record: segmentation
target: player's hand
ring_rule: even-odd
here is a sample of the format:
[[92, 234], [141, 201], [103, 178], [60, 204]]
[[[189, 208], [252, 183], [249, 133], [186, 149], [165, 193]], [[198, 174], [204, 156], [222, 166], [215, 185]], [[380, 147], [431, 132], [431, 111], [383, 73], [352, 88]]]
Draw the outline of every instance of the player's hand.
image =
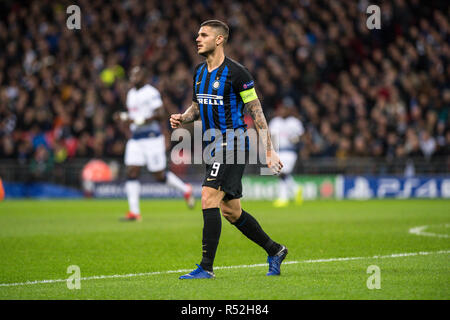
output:
[[118, 111], [113, 113], [113, 120], [117, 122], [121, 122], [126, 124], [128, 125], [133, 122], [133, 120], [129, 118], [129, 117], [127, 112], [120, 112]]
[[181, 127], [182, 123], [182, 114], [172, 114], [170, 118], [170, 120], [171, 128], [174, 129]]
[[112, 117], [115, 122], [119, 122], [120, 120], [120, 112], [116, 111], [117, 112], [114, 112]]
[[281, 171], [283, 167], [283, 165], [277, 153], [273, 150], [268, 150], [266, 153], [266, 158], [268, 167], [272, 170], [273, 173], [277, 175], [280, 174]]
[[291, 142], [293, 144], [298, 144], [300, 141], [300, 135], [296, 135], [294, 136], [293, 136], [289, 138], [289, 142]]

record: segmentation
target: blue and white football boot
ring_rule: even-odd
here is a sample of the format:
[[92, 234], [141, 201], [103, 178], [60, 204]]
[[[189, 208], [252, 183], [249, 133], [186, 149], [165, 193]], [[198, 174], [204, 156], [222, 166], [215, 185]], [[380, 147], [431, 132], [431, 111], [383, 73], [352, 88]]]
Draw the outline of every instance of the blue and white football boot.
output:
[[272, 256], [268, 256], [267, 261], [269, 265], [269, 270], [267, 274], [265, 275], [269, 276], [280, 275], [281, 273], [281, 269], [280, 271], [281, 264], [287, 255], [288, 251], [288, 250], [284, 245], [276, 255]]
[[204, 270], [200, 265], [196, 264], [198, 267], [198, 268], [187, 274], [180, 276], [179, 279], [208, 279], [215, 278], [215, 274], [213, 272]]

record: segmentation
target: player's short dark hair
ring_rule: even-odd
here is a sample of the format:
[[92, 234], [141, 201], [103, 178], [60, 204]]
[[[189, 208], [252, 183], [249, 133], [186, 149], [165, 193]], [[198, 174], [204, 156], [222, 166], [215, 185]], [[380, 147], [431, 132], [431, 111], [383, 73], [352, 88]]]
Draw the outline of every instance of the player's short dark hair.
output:
[[143, 74], [144, 76], [148, 76], [149, 72], [148, 68], [144, 65], [135, 65], [137, 66], [133, 66], [130, 70], [130, 73], [135, 67], [139, 68], [139, 72]]
[[201, 25], [201, 27], [206, 26], [212, 27], [217, 29], [220, 31], [219, 34], [223, 35], [224, 39], [224, 43], [226, 43], [228, 39], [229, 35], [229, 28], [227, 24], [219, 20], [206, 20], [208, 21], [204, 21]]

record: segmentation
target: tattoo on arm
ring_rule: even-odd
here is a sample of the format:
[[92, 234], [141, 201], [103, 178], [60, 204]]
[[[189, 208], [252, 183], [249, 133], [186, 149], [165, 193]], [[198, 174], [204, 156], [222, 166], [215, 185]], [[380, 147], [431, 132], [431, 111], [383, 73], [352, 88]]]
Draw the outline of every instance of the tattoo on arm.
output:
[[198, 119], [200, 115], [200, 111], [198, 103], [194, 102], [192, 102], [192, 105], [183, 113], [182, 118], [182, 123], [189, 123], [194, 121]]
[[261, 104], [258, 98], [245, 104], [246, 109], [252, 118], [258, 133], [262, 138], [263, 143], [267, 151], [272, 150], [272, 143], [266, 119], [263, 112]]

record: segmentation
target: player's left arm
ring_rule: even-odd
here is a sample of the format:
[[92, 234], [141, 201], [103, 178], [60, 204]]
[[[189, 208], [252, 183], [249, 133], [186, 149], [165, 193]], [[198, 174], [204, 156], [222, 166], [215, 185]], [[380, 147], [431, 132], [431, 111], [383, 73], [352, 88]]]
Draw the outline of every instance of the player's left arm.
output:
[[251, 116], [257, 130], [258, 134], [262, 139], [266, 152], [272, 151], [273, 147], [268, 124], [264, 115], [260, 101], [256, 93], [254, 81], [249, 71], [244, 67], [237, 68], [233, 74], [233, 81], [234, 89], [238, 91], [241, 99], [244, 104], [244, 108]]
[[152, 116], [148, 118], [145, 119], [145, 123], [149, 123], [156, 120], [157, 121], [162, 122], [166, 117], [166, 111], [164, 107], [165, 106], [161, 106], [154, 110], [154, 111]]
[[233, 76], [232, 81], [234, 88], [239, 94], [244, 104], [244, 109], [251, 115], [259, 137], [261, 138], [266, 155], [267, 165], [276, 174], [280, 173], [283, 166], [276, 151], [274, 150], [268, 125], [262, 109], [260, 101], [255, 90], [255, 83], [249, 71], [244, 67], [238, 67], [232, 72]]
[[133, 120], [130, 118], [128, 113], [126, 112], [117, 112], [113, 115], [113, 119], [117, 121], [121, 120], [121, 121], [126, 123], [127, 124], [134, 123], [137, 125], [143, 125], [149, 123], [156, 120], [162, 123], [165, 118], [166, 114], [166, 112], [163, 106], [160, 107], [156, 109], [155, 109], [152, 116], [147, 118], [143, 117], [139, 117]]
[[257, 98], [247, 102], [244, 106], [245, 108], [252, 118], [255, 126], [257, 130], [258, 134], [261, 138], [266, 152], [267, 164], [269, 168], [270, 168], [277, 174], [282, 170], [283, 165], [273, 147], [271, 136], [268, 125], [261, 106], [260, 100]]
[[260, 137], [262, 137], [264, 146], [266, 151], [271, 151], [273, 148], [271, 137], [268, 125], [261, 106], [260, 100], [257, 98], [253, 100], [248, 102], [244, 106], [248, 113], [252, 118], [255, 126], [257, 130]]
[[292, 134], [290, 138], [289, 139], [291, 143], [296, 144], [300, 143], [300, 140], [304, 132], [304, 128], [302, 122], [296, 118], [294, 118], [295, 120], [295, 126], [292, 127]]

